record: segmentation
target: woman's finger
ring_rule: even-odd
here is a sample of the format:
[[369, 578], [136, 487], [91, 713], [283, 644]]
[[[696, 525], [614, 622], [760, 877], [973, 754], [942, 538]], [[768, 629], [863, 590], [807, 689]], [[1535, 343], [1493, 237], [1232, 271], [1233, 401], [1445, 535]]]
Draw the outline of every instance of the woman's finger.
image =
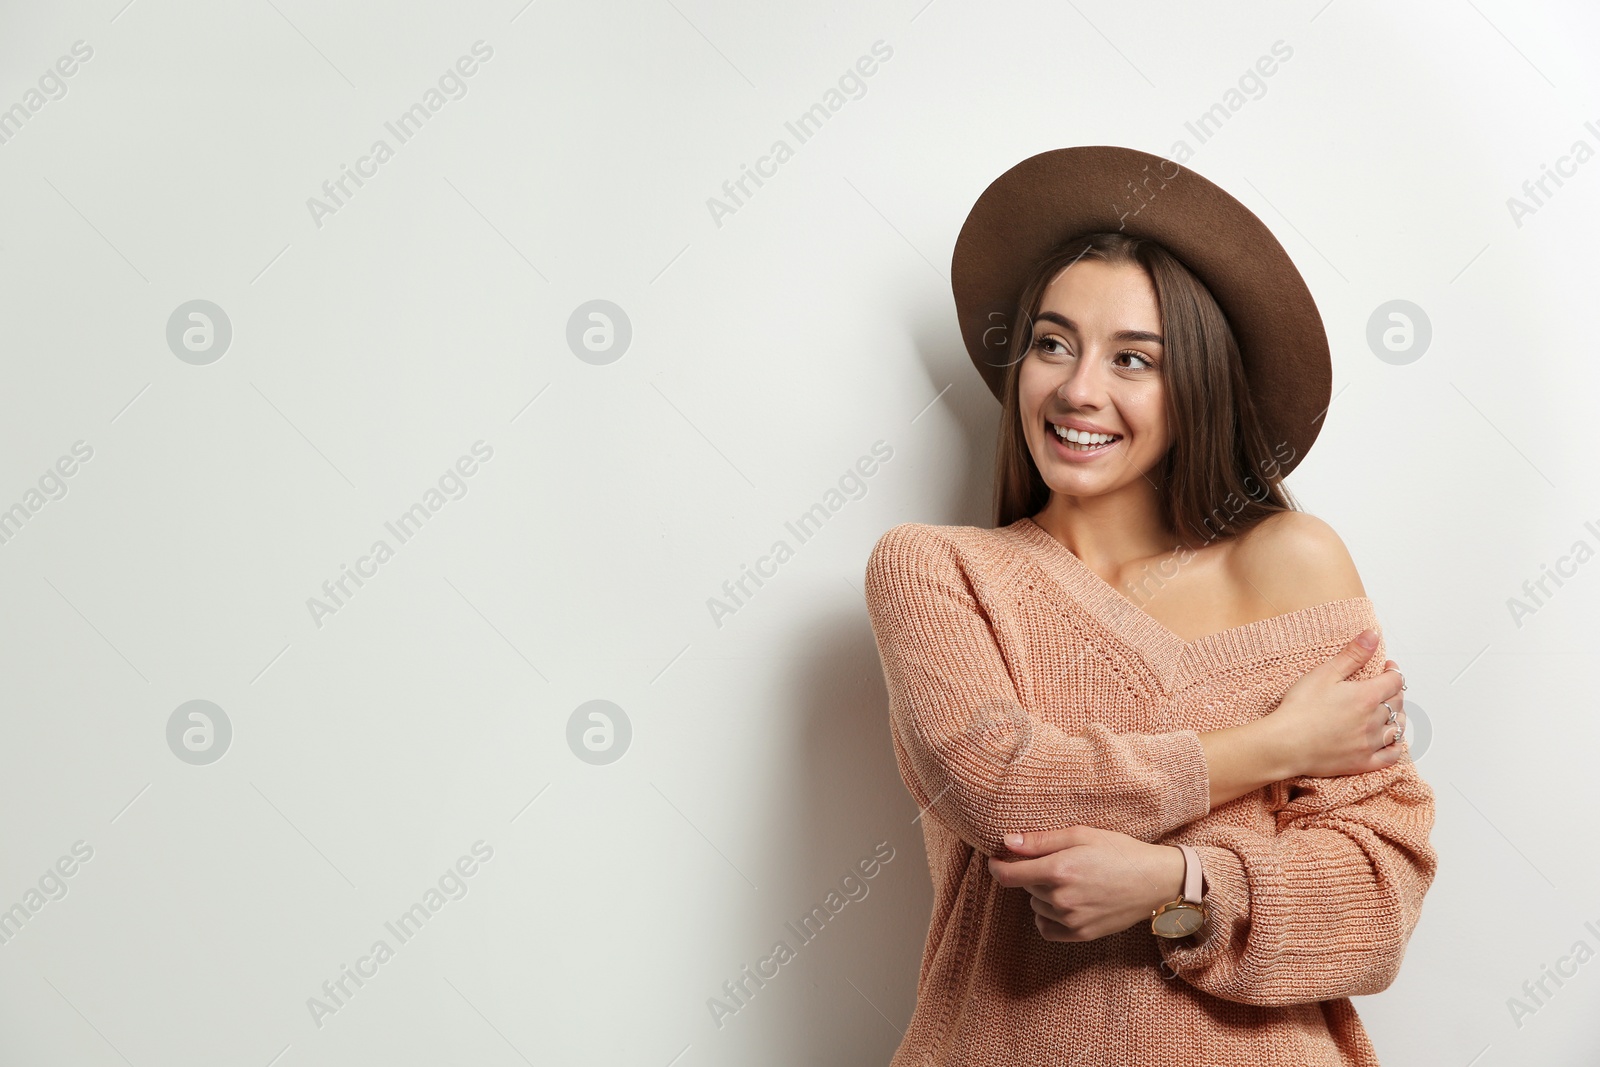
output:
[[[1353, 639], [1342, 649], [1327, 661], [1316, 669], [1331, 672], [1336, 679], [1342, 680], [1347, 679], [1369, 660], [1377, 645], [1376, 631], [1369, 628]], [[1373, 643], [1369, 646], [1365, 645], [1359, 639], [1364, 637], [1370, 637]]]
[[987, 861], [992, 878], [1000, 885], [1013, 888], [1018, 887], [1032, 890], [1033, 886], [1053, 885], [1061, 879], [1062, 867], [1059, 852], [1029, 859], [1007, 860], [992, 857]]

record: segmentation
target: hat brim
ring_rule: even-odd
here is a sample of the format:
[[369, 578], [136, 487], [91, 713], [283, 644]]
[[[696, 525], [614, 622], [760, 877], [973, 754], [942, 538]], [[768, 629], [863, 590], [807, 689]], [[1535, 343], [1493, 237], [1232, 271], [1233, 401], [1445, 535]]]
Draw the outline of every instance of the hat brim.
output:
[[[1331, 358], [1323, 321], [1304, 279], [1272, 232], [1253, 212], [1218, 186], [1173, 160], [1133, 149], [1105, 145], [1068, 147], [1041, 153], [1021, 161], [992, 182], [974, 204], [956, 240], [951, 265], [951, 279], [962, 336], [974, 365], [997, 398], [1001, 398], [1007, 349], [1023, 284], [1037, 263], [1074, 235], [1108, 230], [1157, 241], [1193, 272], [1213, 295], [1235, 334], [1254, 403], [1282, 471], [1289, 472], [1314, 444], [1331, 398]], [[1289, 459], [1278, 454], [1281, 442], [1293, 449]]]

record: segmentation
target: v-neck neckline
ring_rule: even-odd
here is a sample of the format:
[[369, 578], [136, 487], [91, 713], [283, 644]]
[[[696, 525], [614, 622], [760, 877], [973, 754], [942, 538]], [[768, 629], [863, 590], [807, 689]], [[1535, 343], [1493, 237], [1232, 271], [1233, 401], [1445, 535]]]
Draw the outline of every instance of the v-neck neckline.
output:
[[1354, 627], [1346, 641], [1369, 626], [1378, 628], [1371, 599], [1364, 596], [1327, 601], [1210, 633], [1188, 641], [1138, 606], [1029, 516], [1011, 525], [1035, 551], [1031, 555], [1054, 581], [1079, 600], [1146, 659], [1169, 692], [1184, 678], [1203, 675], [1256, 652], [1329, 642], [1331, 633]]

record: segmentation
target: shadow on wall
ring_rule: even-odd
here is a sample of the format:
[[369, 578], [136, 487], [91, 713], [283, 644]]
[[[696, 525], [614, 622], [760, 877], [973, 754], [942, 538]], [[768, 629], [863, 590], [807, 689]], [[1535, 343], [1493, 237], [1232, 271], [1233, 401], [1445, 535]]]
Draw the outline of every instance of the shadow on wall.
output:
[[[995, 436], [1000, 428], [1000, 407], [966, 353], [953, 307], [948, 298], [936, 308], [915, 314], [915, 348], [922, 367], [922, 385], [908, 380], [895, 394], [880, 398], [887, 426], [906, 441], [906, 468], [901, 476], [911, 484], [902, 486], [902, 497], [917, 501], [914, 514], [880, 516], [881, 530], [874, 531], [872, 541], [896, 523], [914, 522], [945, 526], [994, 526]], [[861, 586], [861, 574], [851, 574], [851, 584]], [[861, 568], [866, 568], [866, 551], [861, 554]], [[898, 424], [899, 413], [904, 413], [905, 424]]]
[[[784, 935], [796, 948], [796, 958], [781, 969], [797, 979], [780, 991], [776, 982], [757, 995], [770, 1000], [761, 1023], [763, 1047], [783, 1051], [770, 1062], [887, 1064], [911, 1015], [933, 895], [917, 808], [900, 777], [890, 738], [887, 691], [864, 602], [841, 600], [838, 615], [815, 622], [797, 638], [785, 689], [796, 696], [797, 747], [788, 769], [795, 777], [777, 790], [788, 813], [772, 836], [784, 845], [770, 862], [800, 898], [799, 914], [835, 889], [837, 911], [808, 942]], [[902, 521], [991, 526], [993, 443], [1000, 408], [972, 367], [948, 312], [918, 316], [927, 384], [906, 389], [915, 403], [886, 398], [883, 406], [917, 420], [896, 433], [898, 476], [913, 483], [898, 494], [928, 506], [884, 519], [865, 536], [860, 566], [882, 532]], [[871, 879], [843, 880], [887, 841], [893, 855]], [[948, 391], [918, 417], [919, 410], [948, 386]], [[859, 591], [861, 572], [845, 575]]]
[[928, 507], [915, 515], [898, 516], [885, 525], [885, 530], [900, 521], [916, 521], [942, 525], [993, 526], [993, 504], [995, 447], [1001, 408], [973, 364], [961, 340], [957, 320], [948, 303], [942, 303], [936, 314], [917, 316], [916, 349], [921, 354], [929, 400], [950, 386], [930, 409], [917, 416], [920, 402], [905, 417], [918, 416], [907, 432], [908, 468], [914, 468], [914, 499], [928, 502]]
[[[798, 890], [790, 928], [811, 936], [814, 926], [799, 929], [803, 915], [835, 889], [846, 902], [802, 948], [791, 965], [798, 980], [762, 1026], [765, 1047], [786, 1051], [771, 1062], [885, 1064], [892, 1056], [914, 1005], [921, 954], [933, 903], [917, 807], [900, 780], [891, 744], [885, 686], [864, 604], [860, 602], [814, 624], [789, 664], [789, 691], [797, 693], [795, 750], [789, 768], [794, 776], [777, 794], [787, 798], [786, 816], [774, 839], [789, 846], [773, 863]], [[874, 877], [862, 877], [877, 861]]]

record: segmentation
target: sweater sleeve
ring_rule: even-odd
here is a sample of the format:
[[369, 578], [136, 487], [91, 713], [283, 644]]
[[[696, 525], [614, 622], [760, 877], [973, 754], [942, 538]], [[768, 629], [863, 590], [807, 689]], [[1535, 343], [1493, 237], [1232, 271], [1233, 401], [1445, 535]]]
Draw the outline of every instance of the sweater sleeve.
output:
[[1102, 724], [1091, 724], [1082, 735], [1071, 735], [1024, 708], [992, 629], [951, 545], [926, 525], [906, 523], [883, 534], [870, 556], [865, 581], [868, 609], [889, 693], [891, 732], [901, 776], [919, 807], [985, 855], [1005, 854], [1004, 834], [1090, 825], [1151, 841], [1206, 815], [1210, 808], [1209, 776], [1198, 732], [1186, 729], [1158, 734], [1117, 733]]
[[[1276, 833], [1264, 833], [1235, 826], [1215, 826], [1180, 838], [1199, 852], [1206, 885], [1207, 922], [1197, 934], [1175, 939], [1156, 938], [1167, 968], [1198, 989], [1222, 999], [1261, 1006], [1279, 1006], [1378, 993], [1392, 985], [1437, 868], [1437, 854], [1429, 839], [1435, 816], [1434, 793], [1407, 754], [1392, 766], [1363, 774], [1329, 778], [1298, 777], [1287, 780], [1287, 803], [1276, 811]], [[1380, 645], [1358, 676], [1371, 677], [1386, 659], [1380, 631]]]

